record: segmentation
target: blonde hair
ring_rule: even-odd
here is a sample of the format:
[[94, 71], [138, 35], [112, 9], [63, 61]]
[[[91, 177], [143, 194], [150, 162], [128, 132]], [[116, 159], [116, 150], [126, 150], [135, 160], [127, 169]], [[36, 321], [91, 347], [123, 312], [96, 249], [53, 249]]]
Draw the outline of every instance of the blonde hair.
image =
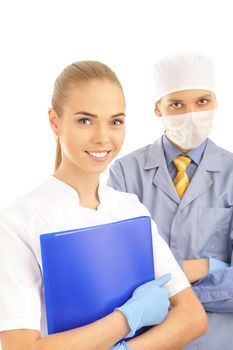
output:
[[[63, 107], [69, 95], [69, 92], [79, 83], [88, 82], [92, 80], [107, 80], [116, 84], [120, 87], [120, 88], [124, 97], [123, 90], [121, 84], [116, 75], [108, 66], [100, 62], [96, 61], [80, 61], [71, 64], [64, 69], [60, 74], [55, 81], [51, 104], [56, 113], [58, 117], [62, 117], [63, 111]], [[60, 164], [62, 159], [61, 150], [59, 139], [57, 139], [57, 143], [55, 163], [55, 171], [57, 170]]]

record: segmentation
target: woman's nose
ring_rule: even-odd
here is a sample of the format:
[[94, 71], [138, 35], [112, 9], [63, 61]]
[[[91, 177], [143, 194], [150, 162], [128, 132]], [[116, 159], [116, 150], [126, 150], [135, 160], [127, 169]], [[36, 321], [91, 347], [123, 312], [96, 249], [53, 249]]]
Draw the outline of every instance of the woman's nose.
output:
[[101, 125], [97, 127], [96, 128], [95, 132], [93, 136], [93, 140], [95, 143], [99, 143], [103, 144], [108, 142], [109, 140], [109, 135], [108, 128], [105, 126]]

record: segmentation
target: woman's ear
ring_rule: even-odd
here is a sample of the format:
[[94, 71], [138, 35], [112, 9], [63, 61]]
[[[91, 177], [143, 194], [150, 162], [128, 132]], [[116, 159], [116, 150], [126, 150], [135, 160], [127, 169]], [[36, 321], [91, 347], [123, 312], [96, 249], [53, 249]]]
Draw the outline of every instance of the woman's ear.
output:
[[60, 125], [59, 118], [57, 114], [53, 108], [49, 108], [48, 112], [49, 120], [50, 125], [55, 135], [58, 136], [60, 135]]
[[160, 105], [158, 101], [156, 104], [155, 102], [155, 106], [154, 111], [156, 115], [156, 116], [161, 117], [162, 115], [160, 108]]

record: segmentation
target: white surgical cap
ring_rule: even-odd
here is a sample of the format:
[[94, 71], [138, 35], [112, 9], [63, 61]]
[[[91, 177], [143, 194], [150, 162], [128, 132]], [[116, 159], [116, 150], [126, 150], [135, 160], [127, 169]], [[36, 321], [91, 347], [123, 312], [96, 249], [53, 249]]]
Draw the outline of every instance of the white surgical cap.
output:
[[155, 102], [159, 101], [163, 97], [171, 93], [184, 90], [196, 89], [203, 90], [207, 90], [211, 91], [215, 94], [214, 77], [214, 71], [212, 63], [210, 59], [206, 56], [200, 53], [186, 52], [184, 53], [178, 54], [165, 57], [160, 60], [156, 63], [154, 67], [155, 85]]

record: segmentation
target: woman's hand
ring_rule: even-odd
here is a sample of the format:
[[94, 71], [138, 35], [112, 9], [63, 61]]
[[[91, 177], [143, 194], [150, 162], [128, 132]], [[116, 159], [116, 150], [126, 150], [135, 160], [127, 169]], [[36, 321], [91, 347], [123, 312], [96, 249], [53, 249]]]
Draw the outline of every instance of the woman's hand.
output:
[[123, 313], [126, 317], [128, 321], [129, 326], [131, 330], [126, 337], [130, 337], [134, 336], [135, 332], [139, 329], [145, 326], [150, 326], [160, 324], [165, 318], [167, 314], [170, 305], [168, 297], [168, 293], [166, 289], [162, 288], [171, 278], [171, 274], [167, 274], [155, 280], [153, 280], [142, 285], [135, 289], [131, 298], [127, 302], [117, 309]]

